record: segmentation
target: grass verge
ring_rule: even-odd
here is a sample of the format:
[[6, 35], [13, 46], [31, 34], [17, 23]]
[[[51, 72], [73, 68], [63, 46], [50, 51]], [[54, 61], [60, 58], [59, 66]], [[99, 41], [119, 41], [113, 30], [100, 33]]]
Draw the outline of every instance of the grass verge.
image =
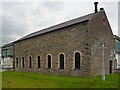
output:
[[120, 85], [118, 78], [118, 74], [106, 75], [106, 81], [102, 81], [101, 78], [101, 76], [97, 76], [88, 78], [78, 77], [62, 76], [56, 76], [44, 74], [27, 72], [20, 72], [4, 71], [6, 72], [2, 72], [2, 88], [118, 88], [119, 83]]

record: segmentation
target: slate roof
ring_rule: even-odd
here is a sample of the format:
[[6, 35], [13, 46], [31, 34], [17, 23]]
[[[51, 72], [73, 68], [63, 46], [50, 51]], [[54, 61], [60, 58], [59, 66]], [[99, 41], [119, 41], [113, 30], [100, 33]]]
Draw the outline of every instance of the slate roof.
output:
[[118, 40], [119, 41], [120, 41], [120, 37], [116, 35], [114, 35], [114, 38]]
[[4, 48], [8, 47], [13, 46], [13, 43], [9, 43], [2, 46], [2, 48]]
[[42, 30], [37, 31], [27, 35], [21, 38], [16, 41], [14, 42], [16, 42], [27, 39], [33, 37], [43, 34], [53, 31], [58, 30], [58, 29], [66, 27], [72, 25], [79, 23], [81, 23], [85, 21], [89, 21], [96, 13], [92, 13], [87, 15], [86, 15], [78, 18], [67, 21], [60, 24], [59, 24], [46, 28]]

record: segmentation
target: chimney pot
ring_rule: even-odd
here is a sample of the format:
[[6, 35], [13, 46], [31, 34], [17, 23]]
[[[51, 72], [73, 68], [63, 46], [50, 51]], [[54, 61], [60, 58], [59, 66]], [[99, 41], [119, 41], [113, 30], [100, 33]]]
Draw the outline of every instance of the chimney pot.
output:
[[104, 8], [100, 8], [100, 10], [104, 10]]
[[94, 3], [95, 7], [95, 13], [99, 12], [98, 11], [97, 6], [98, 2], [96, 2]]

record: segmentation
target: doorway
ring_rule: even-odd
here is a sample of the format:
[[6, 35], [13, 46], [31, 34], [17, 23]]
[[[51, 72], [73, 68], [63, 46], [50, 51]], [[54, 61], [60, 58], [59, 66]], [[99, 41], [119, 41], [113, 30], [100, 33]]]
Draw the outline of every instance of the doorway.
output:
[[112, 71], [112, 61], [110, 61], [110, 62], [109, 66], [110, 64], [109, 68], [109, 72], [111, 75]]

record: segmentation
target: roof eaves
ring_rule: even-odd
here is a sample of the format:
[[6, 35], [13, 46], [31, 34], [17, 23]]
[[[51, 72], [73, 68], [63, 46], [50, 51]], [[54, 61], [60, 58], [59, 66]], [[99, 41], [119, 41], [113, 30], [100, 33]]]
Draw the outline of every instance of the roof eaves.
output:
[[114, 38], [118, 40], [119, 41], [120, 41], [120, 37], [116, 35], [114, 35]]

